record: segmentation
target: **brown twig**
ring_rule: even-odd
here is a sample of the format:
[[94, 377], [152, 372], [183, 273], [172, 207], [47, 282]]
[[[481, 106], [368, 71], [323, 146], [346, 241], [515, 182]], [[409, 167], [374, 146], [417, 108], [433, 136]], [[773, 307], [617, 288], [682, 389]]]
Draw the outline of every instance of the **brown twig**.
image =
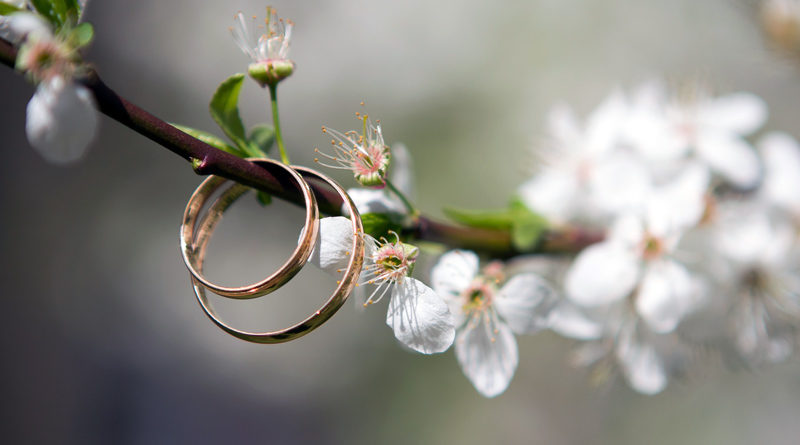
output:
[[[192, 163], [196, 172], [201, 175], [218, 175], [258, 189], [277, 197], [299, 205], [303, 203], [302, 195], [289, 178], [278, 171], [271, 172], [248, 161], [215, 148], [187, 134], [120, 96], [103, 82], [95, 70], [89, 70], [88, 74], [78, 80], [93, 93], [100, 112], [173, 152]], [[510, 234], [504, 230], [494, 230], [456, 226], [432, 220], [424, 216], [420, 216], [411, 231], [419, 239], [441, 243], [454, 247], [477, 250], [496, 257], [509, 257], [519, 253], [512, 246]], [[601, 235], [576, 229], [546, 233], [534, 252], [575, 252], [601, 239]], [[341, 215], [342, 198], [334, 191], [320, 183], [310, 181], [310, 185], [315, 192], [321, 212], [330, 215]], [[17, 51], [11, 43], [0, 38], [0, 62], [14, 69]]]

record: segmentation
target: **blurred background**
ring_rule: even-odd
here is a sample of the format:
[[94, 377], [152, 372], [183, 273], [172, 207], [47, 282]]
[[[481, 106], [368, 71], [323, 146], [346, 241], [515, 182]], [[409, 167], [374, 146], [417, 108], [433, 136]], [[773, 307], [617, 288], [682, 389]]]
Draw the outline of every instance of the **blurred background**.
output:
[[[758, 372], [731, 372], [715, 365], [653, 397], [638, 395], [619, 381], [592, 387], [587, 371], [568, 367], [572, 342], [547, 333], [519, 339], [521, 363], [508, 391], [494, 400], [480, 397], [461, 373], [452, 351], [429, 357], [403, 351], [384, 322], [385, 303], [360, 312], [348, 304], [324, 327], [299, 340], [284, 345], [258, 346], [228, 337], [205, 318], [194, 299], [178, 247], [178, 228], [186, 200], [200, 181], [185, 161], [105, 117], [98, 137], [84, 161], [65, 168], [48, 164], [25, 142], [25, 106], [33, 91], [21, 76], [0, 68], [2, 153], [7, 161], [0, 163], [0, 271], [4, 308], [0, 314], [1, 435], [4, 443], [115, 444], [202, 443], [532, 443], [665, 444], [669, 443], [794, 444], [800, 435], [800, 367], [796, 361]], [[672, 82], [699, 81], [720, 93], [743, 90], [761, 95], [770, 105], [769, 129], [796, 131], [800, 98], [800, 68], [766, 42], [752, 3], [720, 0], [628, 1], [405, 1], [327, 0], [312, 2], [273, 1], [280, 15], [295, 20], [291, 54], [297, 71], [280, 89], [283, 130], [294, 163], [312, 165], [314, 146], [327, 144], [319, 126], [350, 129], [362, 99], [370, 116], [382, 120], [388, 143], [405, 142], [415, 158], [419, 208], [438, 217], [442, 206], [501, 207], [528, 173], [532, 150], [543, 135], [545, 112], [561, 100], [585, 114], [615, 87], [629, 88], [657, 75]], [[91, 0], [86, 16], [96, 26], [96, 40], [88, 55], [111, 88], [165, 120], [216, 131], [206, 106], [217, 84], [249, 63], [227, 32], [237, 11], [263, 16], [266, 4], [259, 1], [200, 2], [189, 0]], [[210, 277], [231, 284], [253, 281], [273, 271], [290, 253], [302, 222], [302, 212], [281, 202], [262, 210], [251, 197], [234, 206], [212, 241], [208, 267]], [[247, 329], [272, 329], [287, 325], [317, 307], [335, 286], [325, 274], [309, 268], [277, 293], [253, 302], [216, 302], [225, 318]], [[269, 119], [266, 93], [249, 80], [243, 94], [242, 115], [249, 126]], [[333, 175], [352, 186], [351, 178]]]

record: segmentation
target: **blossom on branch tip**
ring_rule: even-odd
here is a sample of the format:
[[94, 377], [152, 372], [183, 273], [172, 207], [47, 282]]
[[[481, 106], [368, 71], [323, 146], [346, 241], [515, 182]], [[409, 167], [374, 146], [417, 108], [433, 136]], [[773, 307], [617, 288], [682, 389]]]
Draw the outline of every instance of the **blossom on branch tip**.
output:
[[[248, 68], [248, 74], [262, 86], [269, 85], [274, 85], [292, 74], [295, 66], [294, 62], [288, 58], [291, 34], [294, 23], [290, 20], [279, 19], [274, 8], [267, 7], [267, 15], [264, 26], [258, 25], [256, 16], [252, 16], [249, 25], [243, 13], [239, 12], [234, 18], [235, 22], [234, 26], [229, 28], [235, 42], [239, 47], [252, 61]], [[263, 30], [262, 34], [257, 36], [259, 30]]]
[[373, 124], [367, 115], [356, 113], [357, 117], [362, 123], [362, 133], [353, 130], [342, 133], [336, 130], [323, 126], [321, 131], [332, 138], [330, 142], [333, 150], [332, 154], [324, 153], [316, 147], [314, 151], [325, 159], [315, 158], [315, 162], [330, 168], [349, 170], [353, 173], [355, 179], [362, 185], [368, 187], [384, 187], [386, 175], [390, 164], [391, 156], [389, 147], [385, 144], [380, 123]]
[[61, 77], [54, 77], [40, 84], [27, 106], [26, 132], [29, 142], [46, 160], [56, 163], [67, 163], [76, 161], [83, 156], [95, 135], [98, 121], [93, 97], [90, 91], [81, 85], [70, 82]]
[[56, 163], [67, 163], [76, 161], [84, 155], [95, 135], [98, 121], [93, 95], [87, 88], [75, 82], [74, 77], [80, 73], [81, 67], [76, 47], [62, 33], [54, 34], [47, 23], [33, 13], [21, 12], [12, 15], [9, 20], [9, 28], [16, 37], [23, 40], [17, 58], [17, 69], [26, 73], [38, 84], [36, 91], [27, 106], [26, 132], [29, 142], [46, 160]]
[[[359, 287], [367, 293], [362, 305], [366, 306], [377, 303], [389, 293], [390, 299], [385, 322], [392, 328], [397, 339], [412, 350], [425, 354], [444, 352], [453, 343], [455, 332], [452, 316], [445, 301], [432, 289], [420, 281], [410, 276], [419, 251], [417, 247], [401, 242], [397, 237], [393, 243], [385, 239], [377, 240], [369, 235], [359, 234], [365, 238], [365, 259]], [[320, 220], [320, 238], [310, 260], [327, 272], [337, 277], [341, 275], [349, 258], [353, 234], [350, 219], [342, 217], [328, 217]]]
[[519, 361], [516, 341], [513, 334], [530, 334], [546, 327], [549, 314], [557, 299], [554, 290], [538, 275], [527, 273], [516, 275], [500, 286], [505, 279], [500, 263], [491, 263], [479, 272], [479, 261], [475, 252], [456, 250], [444, 254], [432, 270], [432, 280], [434, 288], [447, 302], [456, 318], [457, 336], [455, 344], [456, 355], [463, 372], [481, 394], [487, 397], [494, 397], [504, 392], [510, 383]]

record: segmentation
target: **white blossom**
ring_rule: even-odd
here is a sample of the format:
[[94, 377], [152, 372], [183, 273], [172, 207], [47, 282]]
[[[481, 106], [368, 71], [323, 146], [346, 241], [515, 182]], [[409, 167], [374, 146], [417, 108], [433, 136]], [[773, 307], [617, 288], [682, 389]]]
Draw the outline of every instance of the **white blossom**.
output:
[[626, 99], [620, 92], [614, 92], [587, 119], [585, 125], [581, 125], [571, 110], [565, 106], [556, 107], [549, 115], [548, 124], [550, 137], [540, 154], [541, 164], [538, 172], [520, 187], [519, 196], [528, 207], [557, 223], [561, 223], [591, 216], [599, 205], [602, 211], [608, 201], [612, 205], [631, 200], [636, 201], [642, 192], [642, 174], [639, 168], [621, 157], [617, 149], [628, 114]]
[[702, 162], [723, 178], [738, 188], [747, 189], [755, 187], [760, 179], [760, 163], [754, 150], [744, 138], [759, 129], [767, 118], [767, 108], [763, 100], [753, 94], [741, 92], [714, 98], [699, 90], [695, 92], [692, 98], [675, 101], [670, 101], [658, 82], [651, 82], [632, 99], [632, 117], [626, 129], [626, 137], [631, 146], [655, 162], [674, 162], [688, 157]]
[[26, 132], [29, 142], [46, 160], [56, 163], [66, 163], [73, 162], [83, 157], [95, 135], [98, 121], [93, 97], [90, 91], [84, 87], [59, 77], [54, 77], [41, 83], [27, 105]]
[[619, 218], [609, 232], [605, 241], [588, 247], [578, 255], [566, 276], [565, 285], [567, 296], [576, 304], [587, 307], [601, 306], [617, 302], [635, 294], [634, 303], [637, 311], [651, 329], [657, 332], [671, 332], [684, 316], [697, 306], [698, 300], [697, 288], [692, 275], [686, 267], [674, 258], [674, 250], [684, 231], [697, 223], [703, 214], [704, 196], [708, 181], [705, 169], [697, 167], [690, 169], [673, 182], [655, 190], [641, 214], [628, 214]]
[[630, 387], [640, 393], [650, 395], [657, 394], [665, 389], [672, 375], [685, 367], [689, 356], [689, 349], [672, 333], [665, 334], [654, 332], [641, 322], [640, 316], [625, 302], [616, 303], [600, 308], [588, 309], [579, 307], [567, 300], [562, 300], [553, 311], [550, 318], [550, 327], [559, 334], [583, 341], [573, 353], [572, 362], [576, 366], [593, 367], [597, 378], [607, 379], [615, 368], [621, 373]]
[[718, 253], [730, 261], [731, 274], [722, 277], [725, 281], [721, 289], [727, 301], [729, 325], [733, 335], [735, 345], [742, 356], [756, 364], [784, 360], [796, 347], [800, 323], [800, 280], [797, 276], [797, 271], [800, 267], [800, 250], [797, 243], [797, 229], [784, 217], [772, 214], [751, 204], [730, 205], [720, 217], [715, 243]]
[[480, 393], [487, 397], [497, 396], [506, 390], [518, 364], [518, 352], [514, 334], [529, 334], [546, 327], [549, 312], [555, 302], [555, 291], [538, 275], [528, 273], [512, 276], [501, 288], [499, 284], [503, 279], [501, 265], [491, 264], [479, 274], [479, 260], [472, 251], [454, 250], [443, 255], [431, 271], [434, 289], [449, 303], [451, 312], [455, 315], [458, 332], [455, 345], [456, 356], [464, 373]]
[[[360, 286], [371, 290], [364, 300], [364, 307], [378, 302], [386, 295], [390, 295], [386, 321], [399, 341], [411, 349], [424, 354], [443, 352], [452, 345], [455, 335], [453, 319], [446, 303], [434, 290], [415, 278], [410, 277], [411, 269], [418, 254], [418, 248], [397, 240], [390, 242], [385, 240], [379, 241], [365, 234], [365, 259], [362, 271]], [[310, 261], [333, 275], [341, 276], [351, 254], [353, 231], [350, 219], [342, 217], [329, 217], [320, 220], [320, 237]]]
[[17, 67], [30, 75], [38, 84], [35, 94], [28, 103], [26, 117], [26, 132], [29, 142], [46, 160], [56, 163], [67, 163], [76, 161], [84, 155], [95, 135], [98, 121], [93, 95], [88, 89], [74, 82], [73, 78], [78, 68], [74, 60], [75, 49], [69, 46], [60, 35], [54, 35], [49, 26], [37, 14], [20, 12], [12, 15], [9, 22], [9, 28], [16, 37], [23, 40], [17, 59]]

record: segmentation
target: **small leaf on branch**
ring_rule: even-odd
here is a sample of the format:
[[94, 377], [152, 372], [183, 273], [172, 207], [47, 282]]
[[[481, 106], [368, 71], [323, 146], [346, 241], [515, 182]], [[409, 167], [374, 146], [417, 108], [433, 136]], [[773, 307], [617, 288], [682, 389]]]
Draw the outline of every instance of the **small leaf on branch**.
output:
[[171, 125], [205, 143], [214, 147], [239, 157], [246, 158], [247, 154], [242, 152], [236, 147], [230, 145], [220, 138], [210, 133], [174, 123]]
[[512, 225], [512, 213], [509, 209], [491, 210], [477, 210], [459, 209], [447, 207], [443, 209], [446, 216], [454, 221], [471, 227], [491, 229], [506, 230], [510, 229]]
[[543, 233], [548, 226], [548, 221], [542, 216], [533, 212], [518, 198], [513, 198], [509, 206], [512, 216], [511, 238], [513, 246], [518, 250], [522, 251], [531, 249], [536, 246]]
[[273, 126], [263, 125], [258, 125], [252, 128], [250, 133], [249, 140], [250, 144], [256, 147], [265, 155], [269, 152], [275, 141], [275, 134]]
[[402, 229], [402, 225], [389, 215], [381, 213], [366, 213], [360, 215], [361, 217], [364, 232], [376, 238], [377, 239], [388, 236], [390, 230], [400, 234]]
[[48, 20], [53, 25], [56, 30], [59, 30], [66, 25], [72, 26], [76, 25], [80, 14], [80, 5], [77, 0], [31, 0], [31, 3], [39, 14]]
[[94, 30], [92, 25], [88, 23], [81, 23], [73, 29], [70, 37], [73, 41], [76, 48], [80, 48], [86, 46], [92, 42], [94, 35]]
[[272, 202], [272, 196], [269, 194], [265, 192], [261, 191], [257, 191], [256, 197], [258, 202], [263, 206], [267, 206], [271, 204]]
[[221, 83], [215, 92], [210, 103], [210, 112], [212, 117], [224, 132], [242, 152], [250, 156], [256, 157], [261, 156], [257, 147], [250, 143], [245, 133], [244, 125], [239, 113], [238, 104], [239, 96], [245, 76], [243, 73], [237, 73]]
[[529, 209], [518, 199], [513, 199], [507, 209], [489, 210], [470, 210], [450, 208], [445, 208], [444, 213], [451, 219], [457, 222], [471, 227], [510, 231], [513, 246], [520, 251], [529, 250], [536, 246], [543, 232], [548, 226], [547, 220]]
[[8, 15], [17, 12], [21, 11], [23, 10], [19, 8], [9, 4], [4, 3], [0, 3], [0, 15]]

